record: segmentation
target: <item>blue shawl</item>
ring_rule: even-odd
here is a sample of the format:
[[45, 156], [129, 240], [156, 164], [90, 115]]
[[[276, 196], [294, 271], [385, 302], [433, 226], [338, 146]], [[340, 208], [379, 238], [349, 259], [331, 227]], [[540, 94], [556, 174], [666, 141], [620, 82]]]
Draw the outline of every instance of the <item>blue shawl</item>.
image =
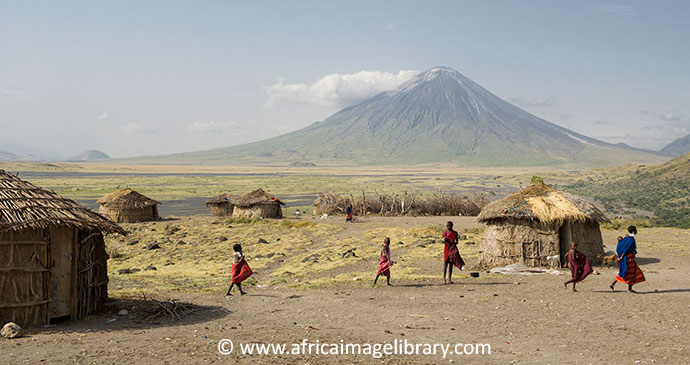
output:
[[616, 251], [618, 258], [621, 258], [621, 260], [618, 264], [619, 268], [619, 273], [618, 275], [622, 278], [624, 278], [627, 271], [627, 257], [623, 257], [630, 253], [636, 253], [636, 242], [633, 236], [627, 236], [622, 240], [618, 242]]

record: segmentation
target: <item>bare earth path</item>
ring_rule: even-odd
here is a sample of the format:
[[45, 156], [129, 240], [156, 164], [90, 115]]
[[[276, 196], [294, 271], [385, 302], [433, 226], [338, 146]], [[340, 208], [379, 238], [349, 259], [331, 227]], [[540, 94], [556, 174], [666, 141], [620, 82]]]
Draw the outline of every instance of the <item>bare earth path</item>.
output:
[[[396, 281], [393, 266], [393, 287], [367, 287], [346, 285], [324, 289], [300, 290], [284, 288], [249, 288], [249, 295], [226, 298], [220, 295], [175, 293], [174, 298], [214, 308], [195, 313], [176, 323], [149, 324], [132, 315], [120, 317], [113, 323], [106, 323], [116, 315], [93, 316], [87, 320], [46, 329], [30, 329], [27, 337], [14, 340], [0, 340], [0, 363], [176, 363], [430, 363], [573, 363], [590, 364], [651, 363], [690, 364], [690, 324], [687, 317], [690, 304], [690, 271], [684, 261], [688, 254], [688, 231], [649, 228], [640, 233], [640, 262], [648, 281], [639, 285], [640, 294], [628, 294], [621, 285], [613, 293], [607, 288], [616, 273], [612, 267], [603, 269], [578, 286], [578, 294], [563, 290], [562, 283], [568, 275], [498, 276], [487, 279], [459, 278], [454, 285], [443, 286], [436, 280]], [[412, 356], [394, 355], [375, 360], [372, 356], [270, 355], [241, 355], [237, 344], [251, 342], [301, 343], [303, 339], [322, 342], [384, 343], [406, 340], [412, 343], [487, 343], [491, 345], [491, 355], [449, 355], [444, 359], [441, 354]], [[225, 338], [233, 340], [236, 347], [231, 355], [220, 355], [217, 350], [218, 341]], [[613, 242], [618, 232], [606, 231], [605, 242]], [[406, 224], [400, 222], [381, 220], [378, 224]]]

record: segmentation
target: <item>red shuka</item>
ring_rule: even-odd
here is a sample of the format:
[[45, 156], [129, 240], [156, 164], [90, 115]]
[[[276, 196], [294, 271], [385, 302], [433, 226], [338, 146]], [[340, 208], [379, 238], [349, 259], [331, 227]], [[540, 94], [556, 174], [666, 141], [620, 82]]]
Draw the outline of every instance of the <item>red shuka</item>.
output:
[[389, 247], [384, 246], [381, 252], [381, 254], [379, 260], [379, 269], [377, 274], [384, 275], [382, 276], [390, 277], [390, 269], [392, 265], [390, 261], [390, 251]]
[[455, 231], [450, 231], [446, 230], [443, 234], [444, 242], [444, 263], [448, 262], [460, 269], [465, 265], [464, 261], [461, 257], [458, 250], [456, 243], [458, 233]]
[[568, 254], [569, 265], [571, 269], [572, 278], [576, 284], [577, 283], [585, 279], [588, 275], [592, 273], [593, 271], [591, 264], [587, 257], [579, 251], [575, 250], [575, 254], [573, 256], [571, 250]]
[[620, 282], [632, 285], [643, 282], [646, 280], [643, 273], [636, 263], [634, 253], [628, 253], [626, 256], [627, 264], [627, 268], [624, 279], [617, 275], [616, 280]]
[[240, 283], [250, 277], [253, 273], [246, 260], [242, 259], [239, 263], [232, 265], [231, 270], [231, 277], [232, 283]]

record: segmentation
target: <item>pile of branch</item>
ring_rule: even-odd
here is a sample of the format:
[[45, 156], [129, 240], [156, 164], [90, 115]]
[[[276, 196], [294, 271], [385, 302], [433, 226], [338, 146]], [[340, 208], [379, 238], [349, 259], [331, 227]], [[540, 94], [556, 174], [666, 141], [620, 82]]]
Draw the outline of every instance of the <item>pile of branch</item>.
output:
[[421, 196], [417, 194], [403, 193], [389, 193], [376, 191], [373, 195], [367, 196], [364, 192], [356, 198], [351, 195], [347, 197], [332, 192], [319, 194], [314, 203], [315, 209], [315, 214], [343, 214], [348, 206], [352, 205], [354, 214], [376, 214], [384, 216], [391, 216], [410, 215], [417, 216], [421, 215], [436, 216], [476, 216], [489, 201], [485, 193], [475, 194], [470, 197], [452, 193], [436, 193], [429, 196]]
[[167, 317], [173, 322], [180, 320], [185, 317], [194, 312], [202, 309], [203, 308], [187, 303], [180, 303], [173, 299], [169, 299], [165, 301], [161, 301], [153, 299], [148, 299], [144, 296], [143, 300], [145, 307], [143, 309], [148, 315], [146, 318], [147, 321], [151, 321]]

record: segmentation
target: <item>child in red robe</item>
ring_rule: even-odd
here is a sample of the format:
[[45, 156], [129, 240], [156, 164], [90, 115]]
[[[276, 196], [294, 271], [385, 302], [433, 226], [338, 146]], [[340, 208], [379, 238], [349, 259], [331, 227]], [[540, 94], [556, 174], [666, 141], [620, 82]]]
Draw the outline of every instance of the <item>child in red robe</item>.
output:
[[242, 290], [241, 286], [241, 282], [250, 277], [253, 273], [251, 269], [246, 261], [243, 253], [241, 244], [234, 244], [233, 247], [234, 254], [233, 255], [233, 262], [231, 270], [231, 278], [232, 282], [227, 292], [226, 296], [231, 296], [231, 290], [235, 284], [237, 286], [241, 295], [245, 295], [247, 293]]
[[386, 276], [387, 285], [391, 287], [390, 280], [390, 269], [392, 265], [390, 258], [390, 238], [386, 237], [382, 246], [382, 250], [379, 259], [379, 269], [377, 273], [376, 277], [374, 281], [374, 285], [376, 285], [377, 281], [381, 275]]
[[566, 265], [570, 266], [572, 278], [564, 283], [565, 288], [567, 289], [567, 284], [572, 283], [573, 285], [572, 290], [576, 293], [576, 283], [577, 283], [583, 280], [590, 274], [593, 272], [590, 262], [586, 256], [577, 250], [577, 244], [572, 242], [570, 251], [566, 255], [567, 258]]
[[[459, 269], [462, 270], [465, 264], [459, 253], [457, 245], [458, 245], [459, 237], [458, 232], [453, 229], [453, 222], [449, 221], [446, 225], [447, 230], [443, 233], [444, 243], [444, 265], [443, 282], [444, 284], [448, 283], [453, 284], [452, 277], [453, 266], [455, 266]], [[446, 274], [448, 271], [448, 281], [446, 281]]]

